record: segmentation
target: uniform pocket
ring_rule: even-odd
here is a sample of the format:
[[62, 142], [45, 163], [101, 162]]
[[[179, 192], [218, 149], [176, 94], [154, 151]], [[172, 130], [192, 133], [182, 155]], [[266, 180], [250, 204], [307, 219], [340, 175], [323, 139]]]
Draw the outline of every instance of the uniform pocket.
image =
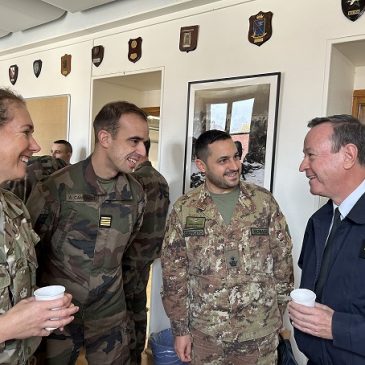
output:
[[273, 258], [271, 250], [270, 241], [270, 236], [251, 236], [249, 240], [249, 244], [245, 247], [246, 253], [245, 255], [246, 261], [244, 266], [247, 274], [261, 274], [268, 275], [273, 274]]
[[9, 292], [9, 288], [11, 281], [10, 275], [5, 265], [0, 264], [0, 314], [2, 314], [9, 310], [11, 306], [11, 304]]
[[77, 213], [75, 210], [71, 209], [67, 212], [67, 215], [63, 215], [62, 219], [59, 219], [59, 222], [57, 227], [52, 237], [52, 245], [57, 255], [63, 255], [63, 247], [66, 237], [73, 228], [73, 226]]
[[29, 262], [29, 258], [21, 258], [16, 261], [13, 282], [13, 286], [12, 290], [14, 299], [14, 304], [19, 302], [21, 300], [31, 296], [33, 294], [33, 290], [35, 285], [36, 273], [36, 267], [34, 262], [30, 261]]

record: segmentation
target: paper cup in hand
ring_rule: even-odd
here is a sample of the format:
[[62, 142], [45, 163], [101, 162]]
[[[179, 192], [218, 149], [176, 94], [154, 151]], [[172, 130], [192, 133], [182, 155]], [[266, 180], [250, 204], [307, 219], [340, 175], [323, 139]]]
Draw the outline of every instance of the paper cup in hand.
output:
[[[49, 285], [51, 286], [46, 286], [35, 290], [34, 295], [36, 300], [39, 301], [48, 301], [62, 298], [64, 296], [65, 288], [64, 286], [58, 285]], [[46, 330], [51, 331], [57, 328], [46, 328]], [[59, 318], [51, 318], [51, 320], [56, 320]], [[55, 310], [59, 308], [54, 308], [51, 310]]]
[[315, 305], [316, 294], [312, 291], [308, 289], [302, 288], [298, 288], [300, 289], [294, 289], [290, 294], [292, 300], [296, 303], [310, 307], [314, 307]]

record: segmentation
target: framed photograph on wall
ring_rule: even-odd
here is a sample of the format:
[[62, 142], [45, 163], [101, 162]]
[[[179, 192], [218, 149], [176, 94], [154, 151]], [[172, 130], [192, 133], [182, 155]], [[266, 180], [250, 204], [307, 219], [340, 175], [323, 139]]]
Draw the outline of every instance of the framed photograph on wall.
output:
[[242, 146], [243, 152], [241, 159], [242, 163], [242, 178], [249, 182], [262, 186], [272, 191], [273, 187], [273, 179], [277, 122], [280, 87], [281, 73], [271, 73], [210, 80], [188, 82], [188, 95], [187, 128], [185, 152], [184, 180], [183, 189], [184, 193], [204, 182], [204, 177], [195, 166], [195, 142], [199, 135], [205, 131], [213, 129], [224, 130], [232, 136], [233, 140]]

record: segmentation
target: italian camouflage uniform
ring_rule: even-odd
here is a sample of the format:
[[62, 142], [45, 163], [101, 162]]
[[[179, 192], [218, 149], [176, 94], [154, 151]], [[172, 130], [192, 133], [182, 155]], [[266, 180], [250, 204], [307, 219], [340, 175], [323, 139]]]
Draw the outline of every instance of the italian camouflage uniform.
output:
[[[244, 353], [246, 344], [250, 347], [257, 342], [269, 349], [274, 354], [278, 342], [276, 334], [282, 325], [282, 315], [285, 309], [288, 296], [293, 287], [292, 244], [285, 219], [272, 195], [263, 188], [241, 181], [238, 201], [234, 209], [230, 224], [226, 225], [204, 184], [178, 199], [174, 206], [168, 221], [161, 257], [163, 273], [163, 304], [170, 319], [174, 336], [193, 334], [193, 357], [194, 355], [194, 334], [198, 337], [206, 336], [227, 349], [227, 357], [232, 350], [240, 352], [241, 347]], [[195, 361], [191, 363], [222, 364], [240, 363], [227, 360], [224, 353], [216, 357], [213, 353], [200, 362]], [[266, 343], [271, 338], [271, 345]]]
[[12, 192], [19, 197], [22, 201], [26, 203], [29, 197], [32, 190], [38, 182], [42, 181], [54, 172], [68, 165], [67, 163], [61, 159], [52, 157], [52, 156], [45, 155], [43, 156], [35, 156], [30, 159], [27, 166], [26, 171], [26, 176], [22, 179], [8, 181], [2, 184], [3, 188]]
[[74, 364], [81, 346], [85, 346], [88, 365], [129, 364], [129, 351], [128, 347], [126, 303], [123, 289], [122, 266], [122, 259], [124, 252], [140, 227], [145, 203], [145, 195], [139, 183], [132, 176], [121, 173], [115, 178], [115, 183], [107, 193], [103, 188], [95, 173], [90, 158], [58, 171], [34, 189], [28, 201], [28, 206], [36, 232], [41, 236], [41, 247], [42, 259], [39, 259], [42, 284], [63, 284], [73, 296], [74, 303], [80, 307], [74, 321], [61, 332], [56, 330], [46, 340], [47, 364]]
[[[37, 261], [34, 247], [39, 240], [39, 238], [33, 230], [30, 224], [30, 217], [23, 203], [15, 196], [10, 192], [0, 189], [0, 315], [4, 314], [21, 300], [33, 295], [36, 283], [36, 275]], [[4, 364], [19, 365], [26, 364], [28, 359], [34, 352], [41, 340], [40, 336], [22, 340], [10, 340], [0, 344], [0, 363]]]
[[160, 256], [161, 249], [169, 203], [169, 188], [165, 179], [152, 165], [150, 161], [145, 161], [139, 165], [132, 175], [139, 181], [145, 191], [147, 200], [141, 228], [137, 235], [123, 257], [123, 273], [125, 282], [124, 286], [128, 310], [130, 317], [130, 332], [131, 340], [130, 345], [132, 364], [140, 364], [141, 354], [145, 347], [147, 319], [146, 304], [147, 300], [146, 291], [150, 271], [150, 267], [153, 261]]

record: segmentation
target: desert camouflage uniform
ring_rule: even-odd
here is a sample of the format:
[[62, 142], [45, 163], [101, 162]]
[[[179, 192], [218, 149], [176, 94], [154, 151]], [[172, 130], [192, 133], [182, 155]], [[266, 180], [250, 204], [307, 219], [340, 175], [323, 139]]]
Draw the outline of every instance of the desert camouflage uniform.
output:
[[81, 346], [86, 347], [86, 355], [89, 365], [129, 364], [129, 353], [126, 323], [127, 319], [122, 273], [122, 258], [125, 250], [134, 237], [141, 224], [145, 201], [143, 189], [132, 176], [120, 173], [115, 179], [115, 186], [108, 193], [101, 187], [91, 163], [91, 157], [74, 165], [69, 166], [55, 173], [44, 182], [34, 189], [28, 201], [28, 206], [36, 232], [41, 236], [41, 249], [44, 257], [39, 259], [43, 285], [50, 284], [63, 284], [73, 296], [73, 302], [80, 307], [75, 319], [63, 332], [55, 330], [47, 340], [47, 364], [74, 364]]
[[154, 260], [160, 256], [161, 247], [164, 234], [166, 219], [169, 203], [169, 188], [165, 179], [152, 165], [150, 161], [146, 161], [140, 164], [132, 175], [137, 179], [142, 186], [146, 194], [147, 201], [141, 229], [123, 257], [123, 273], [125, 282], [124, 286], [127, 304], [128, 309], [131, 321], [131, 340], [130, 344], [132, 364], [140, 364], [141, 358], [141, 353], [143, 352], [146, 338], [147, 315], [146, 310], [146, 289], [149, 277], [150, 266]]
[[[271, 350], [274, 354], [277, 343], [277, 336], [272, 336], [282, 327], [282, 314], [285, 309], [288, 294], [293, 289], [292, 246], [286, 221], [272, 195], [264, 189], [241, 181], [239, 198], [229, 225], [225, 224], [204, 184], [182, 197], [175, 203], [168, 222], [162, 250], [163, 286], [163, 303], [175, 335], [196, 335], [195, 331], [208, 336], [224, 348], [229, 347], [227, 354], [235, 349], [239, 351], [253, 341], [262, 344], [271, 336], [272, 340]], [[229, 364], [221, 354], [215, 358], [212, 353], [205, 361], [192, 363], [221, 364]]]
[[52, 156], [45, 155], [43, 156], [36, 156], [31, 158], [28, 163], [26, 170], [26, 176], [22, 179], [14, 180], [3, 183], [1, 187], [12, 192], [19, 197], [22, 201], [26, 203], [29, 197], [32, 190], [38, 182], [42, 181], [54, 172], [68, 165], [67, 163], [61, 159], [52, 157]]
[[[10, 192], [0, 189], [0, 315], [5, 313], [21, 300], [26, 298], [32, 296], [35, 288], [37, 261], [34, 246], [40, 239], [33, 230], [30, 224], [30, 218], [24, 204]], [[34, 337], [24, 340], [10, 340], [0, 344], [0, 364], [22, 365], [27, 363], [27, 359], [33, 354], [40, 342], [40, 337]]]

